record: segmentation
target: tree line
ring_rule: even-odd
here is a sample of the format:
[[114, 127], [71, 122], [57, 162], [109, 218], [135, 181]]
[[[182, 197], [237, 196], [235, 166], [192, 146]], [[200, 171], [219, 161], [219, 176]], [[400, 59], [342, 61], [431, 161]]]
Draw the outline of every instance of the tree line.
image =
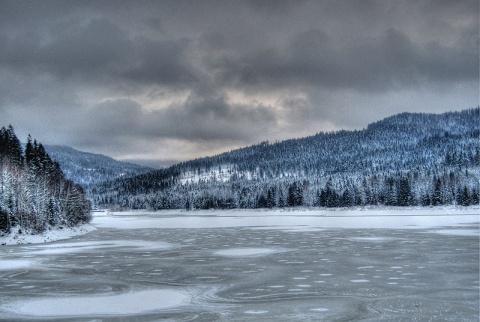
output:
[[267, 182], [262, 180], [246, 181], [213, 182], [209, 180], [193, 184], [175, 184], [168, 188], [149, 193], [131, 194], [120, 194], [116, 192], [106, 193], [94, 196], [95, 203], [106, 206], [133, 209], [149, 209], [153, 210], [170, 209], [216, 209], [259, 208], [312, 207], [346, 207], [374, 205], [399, 206], [429, 206], [452, 205], [470, 206], [479, 204], [479, 196], [478, 177], [467, 170], [460, 174], [453, 171], [442, 174], [433, 171], [430, 175], [420, 175], [416, 172], [407, 172], [400, 174], [381, 174], [369, 176], [359, 176], [355, 178], [346, 178], [339, 176], [332, 176], [322, 185], [319, 180], [306, 179], [299, 181], [279, 180], [275, 182]]
[[24, 152], [19, 140], [15, 134], [12, 125], [0, 128], [0, 231], [9, 232], [12, 227], [17, 227], [21, 230], [33, 233], [42, 232], [52, 226], [73, 226], [87, 222], [91, 219], [90, 211], [91, 205], [82, 187], [66, 179], [58, 163], [52, 160], [45, 150], [42, 144], [28, 136]]

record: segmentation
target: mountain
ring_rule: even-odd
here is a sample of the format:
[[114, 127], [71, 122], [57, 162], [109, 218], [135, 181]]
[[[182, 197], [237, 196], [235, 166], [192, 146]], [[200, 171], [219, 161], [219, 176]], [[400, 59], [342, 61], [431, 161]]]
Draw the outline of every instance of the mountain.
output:
[[129, 177], [155, 170], [152, 168], [146, 167], [127, 162], [118, 161], [108, 156], [79, 151], [67, 146], [49, 145], [44, 145], [45, 149], [52, 159], [56, 161], [60, 164], [62, 170], [67, 178], [83, 186], [94, 185], [106, 181], [112, 180], [123, 177]]
[[266, 142], [214, 156], [176, 164], [168, 168], [143, 174], [128, 179], [119, 179], [96, 186], [91, 191], [95, 204], [107, 207], [145, 208], [154, 209], [177, 208], [195, 209], [202, 208], [243, 208], [309, 206], [336, 207], [359, 205], [405, 205], [478, 204], [480, 171], [480, 107], [459, 112], [450, 112], [442, 114], [402, 113], [371, 124], [365, 129], [358, 131], [344, 131], [321, 133], [308, 137], [273, 143]]

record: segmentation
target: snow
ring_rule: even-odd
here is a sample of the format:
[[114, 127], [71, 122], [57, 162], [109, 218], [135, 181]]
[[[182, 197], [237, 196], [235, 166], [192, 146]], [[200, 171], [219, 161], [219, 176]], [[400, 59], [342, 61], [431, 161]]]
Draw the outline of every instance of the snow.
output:
[[69, 239], [76, 236], [83, 235], [96, 230], [96, 228], [89, 224], [85, 224], [75, 227], [67, 227], [59, 228], [61, 227], [52, 228], [46, 231], [41, 234], [33, 235], [29, 234], [21, 233], [16, 229], [9, 234], [10, 235], [0, 237], [0, 245], [30, 244], [35, 244], [55, 241]]
[[439, 230], [434, 230], [429, 232], [434, 233], [446, 235], [465, 236], [479, 236], [479, 232], [478, 230], [468, 229], [443, 229]]
[[197, 183], [202, 180], [209, 181], [217, 181], [226, 182], [231, 179], [233, 165], [221, 165], [213, 168], [207, 171], [201, 171], [201, 173], [197, 173], [196, 171], [187, 171], [181, 175], [180, 180], [181, 184], [192, 183]]
[[151, 212], [145, 211], [104, 213], [100, 215], [95, 215], [92, 224], [101, 228], [130, 229], [136, 229], [189, 228], [226, 228], [247, 227], [257, 229], [274, 229], [294, 231], [315, 231], [323, 229], [339, 228], [346, 229], [376, 228], [383, 229], [422, 229], [464, 225], [480, 222], [480, 207], [439, 207], [423, 208], [419, 207], [407, 208], [397, 208], [370, 208], [358, 210], [346, 209], [327, 210], [323, 209], [298, 209], [293, 211], [287, 210], [249, 210], [205, 211], [184, 212], [180, 210]]
[[190, 299], [188, 293], [182, 291], [170, 289], [154, 289], [137, 291], [121, 294], [115, 294], [92, 296], [73, 296], [36, 299], [23, 302], [18, 302], [11, 304], [8, 310], [27, 315], [40, 316], [52, 316], [52, 312], [57, 316], [74, 316], [97, 315], [132, 315], [152, 311], [166, 309], [183, 305], [188, 303]]

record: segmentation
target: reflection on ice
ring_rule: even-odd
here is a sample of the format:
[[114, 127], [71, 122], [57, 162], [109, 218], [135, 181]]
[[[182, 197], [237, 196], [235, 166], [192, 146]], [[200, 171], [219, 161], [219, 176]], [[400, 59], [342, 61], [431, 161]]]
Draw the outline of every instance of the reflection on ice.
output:
[[164, 289], [162, 290], [147, 290], [127, 293], [96, 296], [52, 298], [45, 298], [15, 303], [11, 305], [10, 310], [26, 315], [43, 316], [76, 316], [99, 315], [130, 315], [170, 308], [188, 304], [190, 297], [186, 292], [176, 290]]

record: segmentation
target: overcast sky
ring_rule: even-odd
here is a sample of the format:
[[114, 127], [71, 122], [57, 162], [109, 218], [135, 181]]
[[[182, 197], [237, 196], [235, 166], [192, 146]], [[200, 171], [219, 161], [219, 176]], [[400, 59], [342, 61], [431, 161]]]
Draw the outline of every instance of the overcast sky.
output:
[[118, 159], [165, 159], [182, 160], [214, 154], [266, 140], [272, 141], [309, 135], [322, 131], [365, 128], [369, 123], [400, 112], [441, 112], [476, 107], [479, 103], [479, 1], [445, 0], [415, 1], [321, 1], [223, 1], [44, 1], [0, 1], [0, 126], [13, 125], [18, 135], [23, 141], [29, 133], [44, 144], [63, 144], [85, 151], [105, 154]]

